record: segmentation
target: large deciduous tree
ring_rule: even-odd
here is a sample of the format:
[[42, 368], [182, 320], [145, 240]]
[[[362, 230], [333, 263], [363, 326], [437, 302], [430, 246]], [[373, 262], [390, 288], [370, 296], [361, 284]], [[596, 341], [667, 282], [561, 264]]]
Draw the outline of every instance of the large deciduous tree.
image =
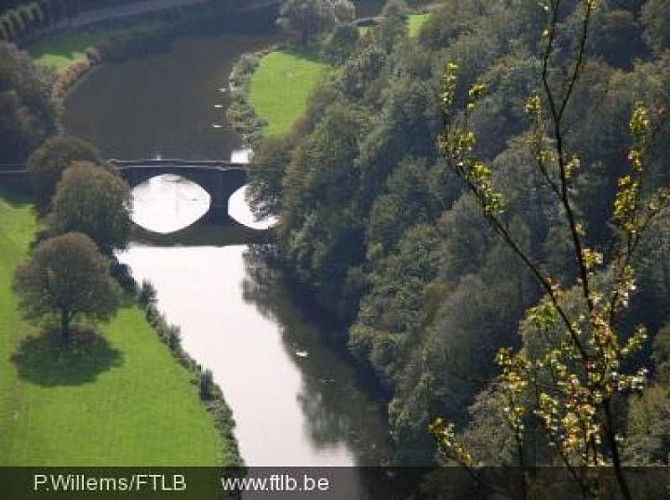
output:
[[355, 16], [355, 9], [353, 3], [347, 0], [284, 0], [280, 8], [280, 15], [276, 23], [284, 30], [295, 37], [299, 43], [304, 44], [321, 34], [329, 31], [339, 24], [352, 21]]
[[56, 79], [55, 72], [37, 67], [26, 53], [20, 51], [14, 46], [0, 41], [0, 162], [17, 162], [24, 161], [31, 151], [47, 137], [55, 133], [59, 127], [59, 107], [52, 101], [51, 94], [53, 85]]
[[27, 321], [40, 325], [57, 326], [59, 333], [66, 339], [70, 334], [72, 325], [80, 316], [95, 320], [108, 320], [118, 307], [121, 291], [119, 286], [110, 275], [110, 265], [108, 259], [100, 254], [94, 242], [86, 235], [79, 233], [68, 233], [44, 241], [36, 247], [31, 258], [17, 268], [14, 276], [13, 287], [19, 299], [19, 306]]
[[48, 220], [50, 231], [56, 235], [72, 231], [83, 232], [93, 239], [104, 253], [110, 254], [115, 248], [125, 248], [133, 225], [130, 216], [132, 204], [131, 190], [125, 181], [116, 174], [90, 162], [77, 162], [65, 171], [57, 187], [53, 200], [53, 208]]
[[59, 135], [46, 140], [41, 146], [32, 153], [27, 162], [27, 169], [32, 185], [33, 195], [38, 211], [44, 214], [48, 210], [57, 185], [63, 173], [73, 162], [81, 160], [94, 162], [99, 161], [97, 150], [90, 144], [76, 137], [64, 135]]

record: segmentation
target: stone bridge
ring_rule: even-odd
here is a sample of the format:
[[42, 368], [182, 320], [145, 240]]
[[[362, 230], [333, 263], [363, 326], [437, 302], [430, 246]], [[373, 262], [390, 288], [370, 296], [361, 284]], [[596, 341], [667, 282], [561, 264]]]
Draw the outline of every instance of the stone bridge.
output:
[[[149, 159], [145, 160], [118, 160], [112, 159], [107, 162], [114, 165], [126, 181], [132, 188], [154, 177], [165, 174], [177, 175], [187, 179], [201, 186], [211, 197], [209, 210], [200, 220], [231, 224], [235, 221], [228, 215], [228, 200], [233, 193], [246, 184], [247, 178], [246, 164], [221, 161], [204, 161]], [[0, 165], [0, 183], [12, 188], [28, 191], [30, 187], [25, 165], [15, 164]]]
[[217, 161], [154, 160], [134, 160], [130, 161], [114, 160], [108, 160], [111, 164], [115, 165], [119, 172], [130, 186], [132, 188], [152, 178], [160, 175], [169, 174], [180, 176], [197, 184], [210, 194], [211, 199], [209, 209], [202, 220], [230, 223], [234, 220], [228, 215], [228, 200], [233, 193], [246, 184], [247, 178], [246, 164]]

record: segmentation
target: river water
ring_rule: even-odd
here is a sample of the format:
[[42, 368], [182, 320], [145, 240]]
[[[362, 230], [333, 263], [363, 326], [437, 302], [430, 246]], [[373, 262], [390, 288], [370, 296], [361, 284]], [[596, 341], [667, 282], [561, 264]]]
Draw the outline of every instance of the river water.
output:
[[[181, 178], [165, 176], [146, 182], [134, 189], [134, 219], [146, 229], [138, 227], [129, 249], [118, 257], [130, 266], [137, 280], [149, 279], [157, 287], [159, 308], [171, 323], [181, 326], [183, 347], [201, 364], [211, 369], [233, 411], [241, 454], [248, 465], [378, 465], [388, 462], [389, 450], [383, 404], [362, 373], [357, 372], [343, 347], [330, 339], [343, 336], [306, 307], [277, 271], [267, 265], [266, 247], [253, 241], [262, 240], [262, 233], [244, 227], [199, 223], [184, 229], [208, 208], [208, 194], [198, 186]], [[66, 103], [65, 121], [67, 130], [96, 144], [104, 156], [126, 159], [164, 157], [197, 159], [230, 158], [242, 142], [224, 118], [228, 104], [227, 79], [232, 64], [242, 53], [263, 48], [277, 40], [277, 34], [263, 32], [233, 33], [178, 38], [167, 50], [99, 67], [70, 94]], [[229, 213], [244, 225], [255, 224], [240, 190], [230, 200]]]

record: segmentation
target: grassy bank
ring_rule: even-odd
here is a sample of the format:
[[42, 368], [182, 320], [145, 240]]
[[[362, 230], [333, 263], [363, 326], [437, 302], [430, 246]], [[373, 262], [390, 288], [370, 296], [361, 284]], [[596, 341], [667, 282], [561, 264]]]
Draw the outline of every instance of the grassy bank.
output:
[[102, 26], [82, 28], [75, 30], [59, 32], [37, 40], [28, 45], [27, 49], [32, 58], [40, 65], [51, 67], [59, 71], [74, 63], [86, 60], [85, 52], [87, 48], [116, 39], [126, 39], [148, 33], [160, 27], [161, 23], [155, 20], [140, 19], [136, 20], [125, 20], [115, 21]]
[[269, 136], [286, 134], [297, 120], [305, 113], [309, 96], [316, 86], [320, 82], [327, 76], [330, 67], [308, 52], [302, 52], [295, 50], [279, 50], [271, 52], [261, 59], [260, 63], [251, 80], [249, 100], [251, 105], [258, 116], [267, 122], [268, 126], [264, 131], [264, 135]]
[[[294, 124], [306, 111], [308, 99], [317, 85], [326, 78], [332, 67], [325, 63], [313, 52], [294, 49], [272, 51], [262, 58], [251, 79], [249, 91], [249, 102], [256, 115], [267, 123], [262, 135], [269, 136], [288, 134]], [[413, 38], [417, 36], [421, 28], [429, 17], [429, 13], [408, 15], [407, 26], [409, 36]], [[365, 31], [370, 28], [360, 28]]]
[[407, 22], [408, 36], [411, 38], [416, 38], [418, 35], [422, 27], [428, 19], [431, 13], [421, 13], [419, 14], [413, 14], [408, 16]]
[[79, 344], [76, 349], [63, 349], [45, 337], [38, 337], [36, 329], [20, 319], [10, 285], [14, 267], [25, 258], [36, 228], [31, 206], [0, 191], [0, 341], [0, 465], [169, 465], [228, 464], [229, 450], [225, 449], [214, 425], [198, 398], [197, 388], [191, 383], [187, 371], [177, 363], [144, 320], [142, 312], [134, 305], [125, 306], [110, 324], [98, 328], [103, 335]]

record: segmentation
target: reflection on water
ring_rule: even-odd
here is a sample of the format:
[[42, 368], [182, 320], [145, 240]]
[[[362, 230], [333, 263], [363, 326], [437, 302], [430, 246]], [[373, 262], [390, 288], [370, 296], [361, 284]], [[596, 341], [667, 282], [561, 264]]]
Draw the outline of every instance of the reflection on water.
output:
[[[169, 321], [181, 327], [184, 347], [200, 364], [211, 369], [234, 413], [241, 453], [248, 465], [376, 465], [386, 463], [388, 455], [387, 427], [380, 403], [370, 396], [343, 350], [327, 343], [328, 327], [300, 310], [278, 273], [267, 266], [261, 242], [270, 238], [272, 231], [258, 231], [244, 200], [244, 189], [232, 195], [228, 213], [242, 224], [218, 225], [201, 221], [190, 225], [209, 204], [209, 194], [189, 181], [159, 177], [136, 189], [134, 220], [146, 228], [136, 226], [130, 248], [117, 257], [130, 266], [136, 279], [152, 281], [157, 288], [158, 305]], [[248, 161], [248, 152], [236, 150], [242, 141], [224, 117], [231, 95], [226, 91], [230, 67], [244, 53], [264, 48], [279, 39], [265, 24], [263, 33], [204, 35], [177, 39], [165, 52], [143, 55], [124, 61], [100, 66], [68, 96], [64, 120], [67, 131], [96, 143], [104, 157], [133, 158], [164, 157], [194, 159], [229, 159], [241, 163]], [[378, 7], [384, 0], [370, 0], [366, 3]]]
[[133, 189], [133, 208], [132, 218], [133, 222], [151, 231], [164, 234], [173, 232], [188, 226], [202, 217], [209, 209], [211, 196], [196, 183], [175, 175], [166, 174], [151, 178]]
[[[148, 232], [166, 235], [188, 228], [206, 214], [210, 206], [211, 196], [196, 183], [176, 175], [164, 174], [152, 178], [140, 184], [133, 189], [133, 206], [132, 221], [145, 230], [137, 232], [150, 238]], [[274, 218], [256, 220], [249, 206], [245, 201], [247, 186], [243, 186], [229, 197], [228, 210], [231, 217], [242, 225], [255, 230], [264, 230], [273, 226], [276, 222]], [[214, 240], [224, 226], [209, 224], [209, 241]], [[247, 242], [246, 233], [242, 228], [234, 228], [244, 236], [239, 242]], [[223, 244], [230, 244], [236, 242], [232, 240]], [[166, 239], [175, 243], [175, 239]], [[162, 239], [157, 236], [157, 243]]]
[[250, 228], [262, 230], [272, 228], [276, 223], [276, 218], [270, 217], [260, 220], [256, 220], [249, 206], [246, 201], [247, 193], [247, 186], [243, 186], [232, 195], [229, 200], [229, 215], [238, 222]]
[[[325, 322], [307, 318], [296, 302], [278, 271], [268, 264], [271, 246], [259, 244], [272, 234], [243, 226], [198, 223], [189, 227], [182, 226], [207, 210], [209, 195], [196, 184], [175, 176], [159, 176], [135, 188], [135, 219], [152, 231], [137, 228], [129, 249], [118, 255], [119, 261], [129, 265], [137, 281], [148, 279], [157, 289], [159, 308], [171, 322], [181, 327], [184, 348], [203, 366], [211, 369], [233, 411], [237, 425], [236, 432], [242, 456], [249, 465], [319, 466], [378, 465], [387, 462], [388, 448], [386, 429], [380, 403], [369, 396], [344, 349], [326, 342], [332, 337]], [[252, 225], [253, 216], [245, 201], [243, 187], [230, 198], [229, 211], [239, 221]], [[183, 227], [172, 234], [161, 234], [156, 230]]]
[[184, 347], [202, 365], [211, 369], [233, 411], [237, 423], [236, 432], [242, 456], [249, 465], [346, 465], [383, 463], [386, 452], [386, 430], [378, 402], [371, 400], [360, 386], [355, 371], [341, 353], [324, 343], [323, 333], [299, 311], [276, 273], [264, 265], [261, 252], [241, 246], [213, 247], [174, 247], [162, 248], [133, 243], [127, 251], [119, 255], [119, 261], [130, 265], [137, 280], [148, 279], [154, 283], [158, 291], [158, 306], [170, 321], [181, 326]]
[[232, 150], [239, 147], [241, 138], [233, 131], [225, 116], [230, 100], [230, 93], [218, 91], [223, 85], [227, 86], [230, 69], [242, 53], [262, 49], [278, 40], [277, 35], [269, 33], [249, 34], [227, 34], [194, 36], [177, 39], [164, 52], [145, 54], [127, 60], [101, 65], [93, 72], [67, 98], [64, 120], [67, 131], [94, 143], [106, 158], [132, 159], [151, 158], [158, 154], [165, 158], [208, 159], [228, 159]]
[[369, 392], [362, 387], [361, 375], [357, 374], [343, 346], [334, 345], [332, 339], [336, 336], [324, 321], [317, 325], [301, 308], [296, 307], [295, 298], [282, 277], [281, 272], [268, 263], [273, 260], [266, 255], [272, 253], [272, 247], [265, 245], [252, 245], [243, 255], [246, 273], [243, 283], [244, 301], [256, 307], [259, 313], [275, 324], [281, 336], [286, 354], [299, 366], [302, 373], [302, 388], [296, 400], [309, 425], [308, 429], [311, 445], [325, 448], [343, 443], [352, 451], [357, 465], [378, 465], [386, 463], [390, 457], [385, 424], [380, 402], [370, 397]]

